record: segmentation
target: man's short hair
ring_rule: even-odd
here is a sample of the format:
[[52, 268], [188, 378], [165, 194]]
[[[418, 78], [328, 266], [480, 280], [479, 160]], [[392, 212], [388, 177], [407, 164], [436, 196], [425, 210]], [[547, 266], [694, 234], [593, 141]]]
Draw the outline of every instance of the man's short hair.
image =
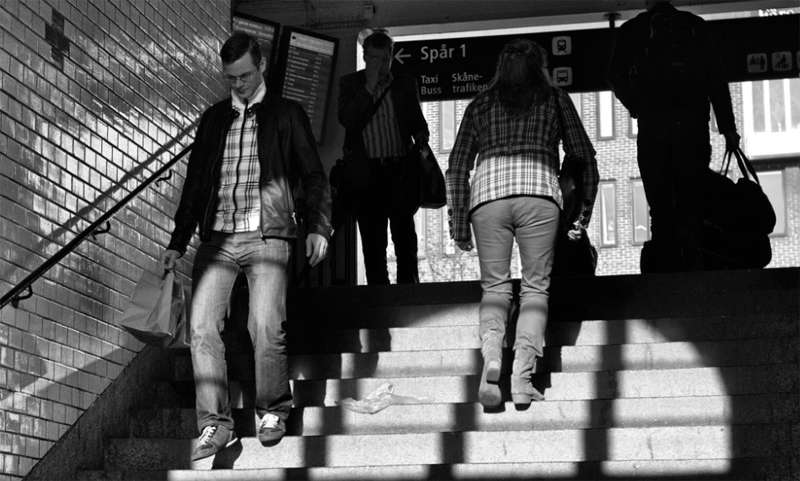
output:
[[260, 46], [255, 38], [248, 34], [242, 31], [235, 31], [228, 40], [224, 43], [219, 52], [222, 63], [227, 65], [236, 61], [249, 52], [251, 54], [254, 65], [258, 66], [260, 64], [262, 57]]
[[380, 31], [376, 31], [378, 32], [374, 32], [365, 38], [363, 42], [363, 49], [372, 48], [384, 50], [392, 50], [393, 46], [393, 41], [391, 37], [385, 33]]

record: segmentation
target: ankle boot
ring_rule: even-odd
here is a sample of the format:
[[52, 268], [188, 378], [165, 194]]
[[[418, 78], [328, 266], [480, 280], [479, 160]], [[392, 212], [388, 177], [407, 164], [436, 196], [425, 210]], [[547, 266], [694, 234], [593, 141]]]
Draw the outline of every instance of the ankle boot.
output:
[[483, 366], [478, 395], [479, 402], [485, 407], [497, 407], [502, 401], [501, 393], [498, 383], [501, 369], [502, 347], [502, 338], [494, 334], [486, 334], [482, 342], [482, 346]]
[[544, 400], [543, 394], [536, 389], [532, 384], [532, 376], [535, 371], [537, 359], [534, 352], [527, 350], [516, 350], [512, 367], [511, 386], [511, 393], [512, 401], [517, 405], [527, 405], [534, 401], [540, 401]]

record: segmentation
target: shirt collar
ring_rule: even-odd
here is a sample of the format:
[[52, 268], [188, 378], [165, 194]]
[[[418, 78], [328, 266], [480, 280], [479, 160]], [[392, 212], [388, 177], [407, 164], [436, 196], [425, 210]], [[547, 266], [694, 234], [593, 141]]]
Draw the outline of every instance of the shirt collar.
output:
[[[266, 86], [264, 82], [262, 82], [255, 92], [251, 99], [247, 104], [248, 108], [256, 104], [261, 102], [264, 98], [266, 93]], [[240, 112], [244, 111], [244, 103], [242, 100], [235, 92], [231, 91], [232, 107], [236, 110]]]

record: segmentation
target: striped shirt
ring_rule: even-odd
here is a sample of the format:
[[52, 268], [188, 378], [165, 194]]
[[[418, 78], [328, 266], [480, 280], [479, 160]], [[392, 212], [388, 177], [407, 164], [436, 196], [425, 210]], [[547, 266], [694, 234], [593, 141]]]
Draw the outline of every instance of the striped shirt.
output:
[[[363, 141], [368, 158], [395, 157], [404, 156], [407, 152], [407, 145], [403, 141], [398, 121], [395, 112], [395, 108], [391, 93], [389, 91], [383, 98], [378, 108], [363, 131]], [[374, 102], [383, 92], [376, 92], [373, 96]]]
[[[534, 106], [527, 113], [514, 116], [505, 111], [492, 91], [479, 95], [467, 107], [449, 158], [449, 167], [446, 174], [451, 236], [455, 240], [469, 240], [471, 236], [469, 222], [470, 212], [481, 204], [506, 197], [522, 195], [550, 197], [562, 208], [562, 196], [558, 181], [559, 163], [558, 145], [562, 138], [565, 153], [586, 163], [582, 181], [585, 194], [584, 207], [580, 218], [585, 227], [589, 222], [599, 179], [596, 165], [595, 152], [569, 96], [557, 88], [558, 96], [549, 96], [546, 102]], [[559, 122], [556, 101], [560, 103], [563, 116]], [[471, 186], [469, 176], [474, 167], [475, 173]], [[560, 131], [563, 123], [565, 132]]]
[[266, 88], [263, 82], [247, 105], [232, 92], [232, 106], [238, 113], [227, 135], [221, 168], [218, 195], [218, 205], [212, 230], [229, 233], [255, 231], [260, 229], [260, 166], [258, 157], [257, 134], [257, 119], [251, 107], [264, 99]]

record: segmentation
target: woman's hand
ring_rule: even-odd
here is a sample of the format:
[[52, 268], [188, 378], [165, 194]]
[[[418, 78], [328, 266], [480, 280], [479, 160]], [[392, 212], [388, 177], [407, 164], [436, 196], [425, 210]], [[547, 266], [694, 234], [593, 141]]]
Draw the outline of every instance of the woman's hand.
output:
[[474, 246], [473, 245], [472, 241], [468, 240], [464, 241], [460, 241], [456, 240], [455, 243], [462, 251], [468, 252], [472, 250]]

